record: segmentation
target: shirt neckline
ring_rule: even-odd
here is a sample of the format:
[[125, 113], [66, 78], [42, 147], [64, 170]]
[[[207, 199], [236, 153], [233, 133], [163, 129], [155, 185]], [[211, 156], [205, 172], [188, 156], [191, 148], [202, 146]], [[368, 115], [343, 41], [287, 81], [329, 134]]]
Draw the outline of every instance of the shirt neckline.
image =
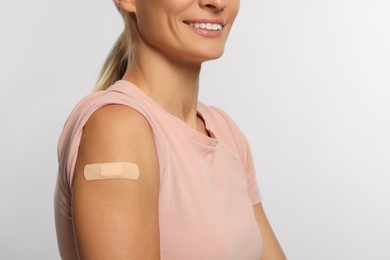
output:
[[[134, 94], [141, 100], [149, 106], [158, 111], [166, 118], [172, 122], [186, 131], [191, 138], [204, 145], [214, 148], [218, 145], [219, 141], [217, 137], [212, 129], [210, 129], [209, 120], [206, 113], [201, 112], [205, 109], [204, 105], [198, 102], [197, 107], [197, 115], [203, 120], [206, 131], [211, 135], [208, 136], [194, 129], [187, 125], [184, 121], [170, 113], [138, 87], [133, 83], [127, 80], [120, 79], [112, 86], [117, 86], [122, 89], [123, 92], [130, 96], [134, 96]], [[131, 93], [128, 92], [130, 89]]]

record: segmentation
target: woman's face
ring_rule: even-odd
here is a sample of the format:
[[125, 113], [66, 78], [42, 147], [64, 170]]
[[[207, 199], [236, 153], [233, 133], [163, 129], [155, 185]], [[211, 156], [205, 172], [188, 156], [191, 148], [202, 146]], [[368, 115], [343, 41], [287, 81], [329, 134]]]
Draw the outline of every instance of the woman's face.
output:
[[165, 55], [178, 61], [189, 62], [201, 62], [217, 58], [223, 54], [225, 43], [234, 20], [238, 12], [240, 0], [135, 0], [135, 12], [137, 31], [137, 48], [150, 47]]

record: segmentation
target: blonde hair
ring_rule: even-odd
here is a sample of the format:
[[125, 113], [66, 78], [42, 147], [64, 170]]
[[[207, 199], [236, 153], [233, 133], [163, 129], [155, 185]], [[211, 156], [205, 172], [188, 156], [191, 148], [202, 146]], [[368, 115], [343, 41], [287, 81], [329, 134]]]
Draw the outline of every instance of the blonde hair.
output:
[[122, 10], [121, 11], [117, 5], [118, 10], [121, 14], [123, 18], [124, 22], [124, 29], [123, 31], [115, 43], [108, 56], [107, 57], [101, 70], [96, 84], [94, 90], [96, 91], [105, 90], [113, 84], [118, 80], [122, 78], [126, 71], [128, 66], [134, 61], [135, 51], [135, 46], [133, 41], [133, 37], [131, 27], [131, 14]]

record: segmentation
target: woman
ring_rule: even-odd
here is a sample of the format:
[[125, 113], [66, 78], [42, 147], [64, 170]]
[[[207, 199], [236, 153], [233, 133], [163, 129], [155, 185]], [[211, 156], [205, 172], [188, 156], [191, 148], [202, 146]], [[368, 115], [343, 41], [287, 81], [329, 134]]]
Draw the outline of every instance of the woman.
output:
[[227, 37], [239, 8], [239, 0], [117, 0], [116, 4], [124, 19], [125, 28], [107, 60], [97, 85], [98, 91], [83, 99], [76, 107], [65, 124], [58, 147], [59, 171], [55, 205], [57, 234], [61, 257], [67, 259], [258, 259], [286, 259], [269, 225], [260, 202], [251, 155], [246, 140], [231, 119], [221, 110], [198, 103], [198, 87], [201, 64], [205, 61], [217, 58], [222, 55]]

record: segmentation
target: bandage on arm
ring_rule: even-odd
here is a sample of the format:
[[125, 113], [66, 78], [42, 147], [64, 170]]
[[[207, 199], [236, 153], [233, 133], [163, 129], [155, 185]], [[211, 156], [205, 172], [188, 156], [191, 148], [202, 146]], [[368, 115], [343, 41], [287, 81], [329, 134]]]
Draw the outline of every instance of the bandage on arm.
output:
[[[159, 191], [159, 165], [153, 137], [149, 124], [143, 116], [129, 108], [110, 105], [95, 112], [84, 127], [78, 153], [73, 180], [72, 207], [72, 214], [75, 237], [79, 258], [88, 260], [113, 259], [159, 259], [160, 246], [159, 241], [158, 199]], [[91, 178], [96, 180], [86, 180]]]
[[139, 177], [139, 169], [136, 163], [122, 162], [111, 162], [109, 163], [103, 163], [87, 164], [84, 169], [84, 176], [86, 180], [112, 179], [130, 179], [137, 180]]

